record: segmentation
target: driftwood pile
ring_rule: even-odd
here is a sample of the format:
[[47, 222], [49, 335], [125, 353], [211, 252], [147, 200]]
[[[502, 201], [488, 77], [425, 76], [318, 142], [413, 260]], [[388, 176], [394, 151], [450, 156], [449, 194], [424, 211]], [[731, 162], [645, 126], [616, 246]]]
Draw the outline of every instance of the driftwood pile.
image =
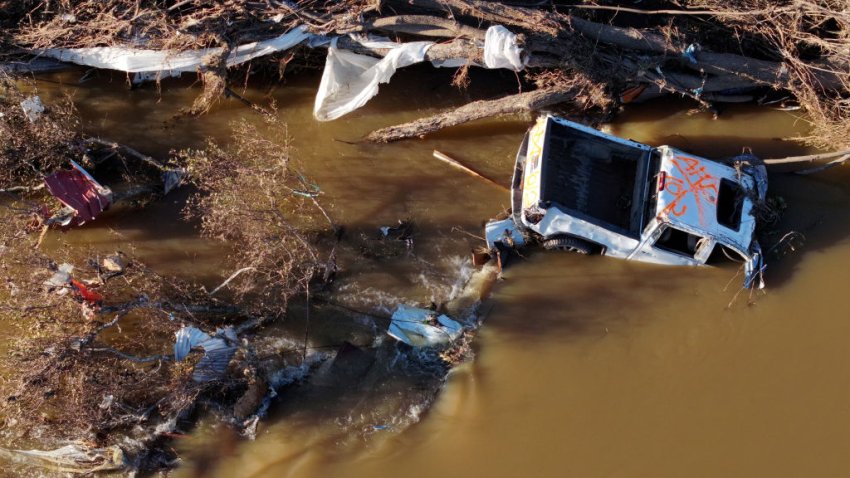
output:
[[[0, 38], [7, 52], [60, 47], [129, 46], [178, 51], [206, 47], [226, 47], [270, 38], [303, 24], [314, 34], [340, 37], [338, 47], [380, 57], [389, 51], [368, 48], [344, 35], [362, 33], [390, 36], [400, 41], [430, 40], [438, 43], [427, 51], [426, 60], [463, 60], [468, 64], [459, 68], [456, 83], [463, 84], [467, 67], [482, 63], [482, 42], [488, 27], [501, 24], [518, 35], [527, 66], [519, 75], [522, 92], [487, 102], [477, 102], [433, 117], [376, 131], [367, 137], [372, 141], [390, 141], [416, 136], [483, 117], [511, 114], [563, 104], [586, 113], [591, 110], [603, 116], [615, 112], [619, 104], [669, 93], [689, 97], [707, 109], [726, 102], [792, 103], [801, 106], [813, 127], [808, 142], [827, 149], [842, 149], [848, 146], [850, 74], [850, 2], [846, 0], [707, 0], [642, 2], [640, 8], [614, 1], [530, 1], [488, 2], [475, 0], [351, 0], [339, 2], [316, 0], [220, 1], [63, 1], [32, 0], [20, 2], [0, 2], [5, 31]], [[277, 56], [271, 64], [283, 67], [296, 56], [310, 55], [313, 50], [306, 48]], [[205, 74], [204, 81], [218, 92], [226, 91]], [[270, 65], [268, 57], [251, 62]], [[229, 75], [223, 68], [212, 75]]]

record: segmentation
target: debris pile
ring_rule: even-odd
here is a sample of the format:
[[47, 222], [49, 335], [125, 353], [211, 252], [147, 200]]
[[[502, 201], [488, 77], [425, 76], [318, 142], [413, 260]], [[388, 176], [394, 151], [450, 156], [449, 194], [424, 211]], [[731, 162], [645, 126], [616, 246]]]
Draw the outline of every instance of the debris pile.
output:
[[[333, 120], [361, 106], [377, 93], [379, 84], [391, 80], [394, 70], [427, 60], [438, 67], [458, 68], [457, 85], [467, 85], [469, 66], [518, 71], [522, 92], [494, 100], [476, 101], [455, 110], [373, 132], [368, 140], [389, 141], [419, 136], [450, 126], [490, 116], [514, 114], [562, 105], [602, 118], [614, 113], [619, 105], [671, 94], [688, 97], [702, 107], [718, 111], [724, 103], [749, 102], [786, 106], [795, 102], [804, 108], [815, 128], [809, 142], [829, 148], [846, 147], [850, 57], [846, 45], [850, 31], [850, 16], [843, 1], [700, 0], [683, 6], [675, 1], [656, 1], [657, 9], [624, 6], [617, 2], [581, 2], [569, 5], [546, 2], [523, 6], [514, 3], [459, 0], [308, 1], [260, 3], [240, 0], [219, 4], [196, 1], [166, 2], [116, 0], [104, 4], [87, 0], [55, 5], [29, 1], [5, 7], [6, 40], [35, 53], [91, 66], [120, 70], [137, 76], [136, 80], [157, 79], [187, 71], [202, 74], [207, 91], [193, 112], [206, 112], [220, 95], [228, 92], [228, 68], [246, 64], [243, 71], [273, 68], [280, 72], [296, 57], [307, 57], [311, 48], [328, 49], [314, 112], [318, 120]], [[299, 45], [308, 47], [292, 53], [282, 53]]]

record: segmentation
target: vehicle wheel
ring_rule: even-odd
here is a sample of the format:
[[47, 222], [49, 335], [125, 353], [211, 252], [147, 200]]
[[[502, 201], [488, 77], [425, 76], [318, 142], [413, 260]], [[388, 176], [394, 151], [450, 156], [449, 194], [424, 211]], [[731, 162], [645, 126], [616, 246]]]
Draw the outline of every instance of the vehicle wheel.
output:
[[594, 245], [582, 239], [570, 236], [556, 236], [544, 240], [543, 243], [544, 248], [548, 250], [559, 250], [573, 252], [584, 255], [587, 255], [595, 252], [596, 248]]

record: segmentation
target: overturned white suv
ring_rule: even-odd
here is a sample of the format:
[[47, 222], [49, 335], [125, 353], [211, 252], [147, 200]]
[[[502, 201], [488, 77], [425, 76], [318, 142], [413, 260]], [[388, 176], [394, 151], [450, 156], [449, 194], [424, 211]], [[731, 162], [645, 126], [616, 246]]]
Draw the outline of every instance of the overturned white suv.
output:
[[667, 146], [652, 147], [606, 134], [583, 125], [553, 116], [540, 118], [526, 134], [517, 156], [512, 185], [512, 217], [488, 223], [486, 229], [487, 244], [492, 250], [523, 245], [526, 236], [537, 236], [547, 249], [563, 249], [585, 254], [598, 253], [619, 258], [671, 265], [702, 265], [713, 262], [715, 258], [739, 256], [745, 263], [745, 287], [764, 287], [761, 272], [764, 266], [761, 250], [754, 236], [756, 222], [754, 208], [756, 203], [764, 200], [767, 188], [766, 170], [752, 155], [734, 158], [728, 165], [689, 154]]

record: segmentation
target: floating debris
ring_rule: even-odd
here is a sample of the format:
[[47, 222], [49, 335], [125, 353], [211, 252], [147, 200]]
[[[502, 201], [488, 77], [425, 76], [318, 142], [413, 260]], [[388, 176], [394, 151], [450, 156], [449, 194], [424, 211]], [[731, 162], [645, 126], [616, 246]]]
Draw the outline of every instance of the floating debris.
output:
[[459, 323], [442, 314], [438, 314], [433, 310], [411, 307], [399, 304], [392, 316], [390, 325], [387, 333], [394, 338], [411, 346], [416, 347], [444, 345], [454, 341], [463, 333], [463, 326]]
[[81, 444], [70, 444], [54, 450], [12, 450], [0, 448], [0, 455], [15, 462], [55, 469], [60, 472], [86, 474], [107, 471], [117, 471], [125, 468], [125, 455], [121, 448], [115, 445], [104, 448], [91, 448]]
[[115, 275], [123, 273], [127, 266], [127, 263], [122, 253], [116, 253], [105, 258], [101, 261], [101, 265], [102, 269], [106, 271]]
[[22, 109], [26, 117], [31, 123], [35, 123], [41, 116], [44, 113], [45, 109], [41, 101], [39, 96], [34, 96], [23, 100], [20, 104]]

